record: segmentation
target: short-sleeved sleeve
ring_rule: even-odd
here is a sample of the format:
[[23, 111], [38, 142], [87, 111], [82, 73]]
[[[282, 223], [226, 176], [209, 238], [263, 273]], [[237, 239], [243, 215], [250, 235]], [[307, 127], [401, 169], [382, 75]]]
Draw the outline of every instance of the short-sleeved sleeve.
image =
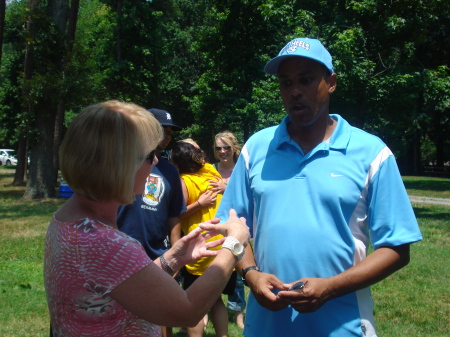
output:
[[404, 244], [411, 243], [421, 240], [422, 238], [411, 204], [405, 189], [393, 155], [391, 155], [381, 164], [378, 171], [371, 180], [368, 192], [368, 207], [370, 235], [373, 247], [377, 249], [383, 246], [396, 246]]

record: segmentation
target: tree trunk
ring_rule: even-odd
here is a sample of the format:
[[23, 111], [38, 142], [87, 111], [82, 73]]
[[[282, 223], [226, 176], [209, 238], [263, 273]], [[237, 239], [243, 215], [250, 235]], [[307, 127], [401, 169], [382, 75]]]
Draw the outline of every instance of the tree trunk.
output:
[[444, 166], [444, 160], [445, 162], [444, 155], [444, 142], [443, 135], [440, 133], [435, 143], [436, 149], [436, 164], [439, 168], [440, 167]]
[[25, 135], [21, 135], [18, 142], [18, 147], [17, 156], [18, 160], [17, 165], [15, 172], [14, 179], [12, 185], [15, 186], [21, 186], [25, 185], [25, 181], [27, 176], [27, 168], [28, 164], [27, 155], [27, 138]]
[[51, 17], [53, 23], [58, 27], [61, 34], [65, 34], [66, 30], [69, 12], [69, 0], [48, 0], [48, 12]]
[[59, 163], [59, 149], [62, 139], [64, 123], [65, 105], [65, 101], [63, 97], [62, 97], [57, 107], [55, 120], [55, 124], [53, 144], [53, 164], [54, 178], [56, 182], [58, 177]]
[[56, 196], [56, 182], [54, 178], [53, 163], [53, 135], [56, 112], [51, 110], [52, 105], [47, 99], [43, 99], [41, 104], [38, 105], [36, 109], [36, 128], [41, 136], [39, 140], [34, 146], [31, 152], [30, 168], [30, 172], [25, 193], [21, 200], [39, 199], [42, 198], [52, 198]]
[[73, 45], [75, 37], [76, 28], [78, 15], [79, 7], [79, 0], [72, 0], [72, 3], [69, 14], [69, 18], [67, 32], [67, 37], [66, 41], [67, 45], [67, 53], [71, 53], [73, 49]]
[[[57, 111], [55, 123], [54, 137], [53, 154], [53, 166], [55, 177], [55, 181], [57, 182], [59, 166], [59, 148], [62, 140], [63, 134], [64, 123], [65, 113], [65, 102], [66, 98], [65, 95], [62, 95], [59, 102], [57, 107]], [[68, 21], [66, 38], [65, 40], [66, 52], [61, 65], [61, 73], [64, 73], [67, 65], [70, 62], [71, 54], [75, 37], [77, 19], [78, 17], [79, 4], [79, 0], [73, 0], [72, 5], [68, 14]]]
[[117, 48], [117, 64], [120, 64], [122, 60], [122, 47], [121, 43], [122, 37], [122, 0], [117, 0], [117, 24], [116, 28]]
[[[28, 100], [26, 99], [29, 95], [28, 91], [29, 89], [27, 82], [32, 78], [34, 70], [34, 44], [29, 42], [26, 46], [24, 64], [24, 80], [25, 84], [22, 89], [22, 104], [21, 109], [22, 113], [28, 112], [31, 108]], [[18, 162], [13, 182], [13, 185], [24, 185], [25, 181], [27, 162], [27, 134], [22, 134], [19, 139], [18, 157], [17, 155]], [[38, 4], [38, 0], [28, 0], [29, 14], [27, 21], [27, 30], [30, 41], [34, 41], [36, 36], [36, 32], [34, 18], [34, 13]]]
[[0, 65], [1, 67], [2, 53], [3, 42], [4, 30], [5, 17], [6, 5], [6, 0], [0, 0]]
[[414, 142], [413, 163], [413, 173], [415, 176], [419, 176], [421, 172], [421, 153], [420, 149], [421, 145], [420, 130], [416, 129], [414, 133]]
[[[61, 139], [64, 119], [65, 96], [64, 87], [59, 93], [47, 92], [37, 105], [36, 110], [36, 119], [35, 126], [40, 138], [33, 147], [31, 154], [31, 160], [30, 173], [26, 190], [22, 200], [42, 198], [50, 198], [56, 196], [57, 175], [59, 164], [59, 156], [57, 155]], [[60, 45], [64, 50], [63, 54], [58, 54], [61, 48], [53, 48], [50, 53], [54, 52], [57, 54], [51, 55], [40, 55], [43, 57], [50, 57], [56, 60], [56, 74], [61, 80], [63, 84], [64, 72], [69, 56], [69, 52], [72, 48], [76, 24], [76, 17], [78, 13], [79, 1], [73, 0], [72, 7], [69, 11], [69, 0], [49, 0], [47, 7], [49, 15], [53, 24], [57, 27], [56, 31], [60, 38], [55, 41], [65, 46]], [[68, 26], [69, 16], [71, 18]], [[70, 32], [67, 31], [69, 25]]]

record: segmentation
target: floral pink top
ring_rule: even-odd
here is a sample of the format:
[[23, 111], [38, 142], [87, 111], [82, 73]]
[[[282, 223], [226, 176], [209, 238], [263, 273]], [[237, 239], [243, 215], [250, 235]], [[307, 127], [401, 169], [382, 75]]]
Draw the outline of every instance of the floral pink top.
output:
[[160, 327], [141, 319], [123, 307], [108, 295], [116, 286], [152, 262], [139, 242], [116, 229], [92, 219], [81, 219], [74, 222], [58, 222], [54, 216], [48, 228], [46, 238], [44, 264], [44, 279], [53, 332], [53, 336], [75, 337], [88, 336], [160, 336]]

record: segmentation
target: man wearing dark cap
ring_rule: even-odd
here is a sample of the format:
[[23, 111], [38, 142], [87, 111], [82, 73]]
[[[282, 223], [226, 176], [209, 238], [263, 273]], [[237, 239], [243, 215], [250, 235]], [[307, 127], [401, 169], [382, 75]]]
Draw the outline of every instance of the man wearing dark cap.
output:
[[173, 125], [172, 117], [170, 113], [164, 110], [153, 108], [147, 111], [151, 112], [160, 123], [163, 127], [164, 131], [164, 139], [159, 145], [157, 149], [158, 155], [162, 155], [166, 158], [167, 157], [164, 153], [165, 149], [169, 144], [172, 139], [172, 131], [181, 131], [182, 128], [174, 124]]
[[[337, 76], [333, 68], [331, 55], [318, 39], [298, 38], [288, 43], [277, 56], [266, 64], [265, 72], [277, 76], [282, 100], [287, 114], [279, 125], [262, 130], [251, 137], [243, 148], [217, 214], [224, 221], [230, 208], [235, 209], [239, 217], [245, 217], [254, 238], [254, 252], [249, 245], [237, 268], [251, 290], [248, 303], [244, 334], [248, 337], [298, 336], [319, 337], [376, 337], [372, 301], [369, 286], [385, 278], [409, 263], [409, 245], [422, 239], [412, 208], [392, 153], [380, 139], [352, 126], [339, 115], [329, 113], [330, 96], [336, 88]], [[375, 251], [367, 256], [367, 248], [371, 243]]]
[[[155, 109], [148, 109], [149, 113], [152, 113], [162, 126], [164, 130], [164, 138], [158, 145], [156, 152], [158, 159], [158, 164], [154, 166], [147, 180], [143, 194], [135, 196], [136, 201], [132, 204], [120, 206], [118, 212], [117, 222], [119, 229], [137, 240], [142, 244], [150, 258], [154, 260], [167, 251], [170, 245], [180, 239], [181, 231], [179, 216], [185, 209], [185, 202], [183, 197], [181, 183], [178, 171], [167, 159], [161, 157], [161, 153], [169, 144], [172, 138], [172, 131], [181, 131], [181, 128], [173, 123], [171, 114], [165, 110]], [[171, 328], [162, 329], [164, 336], [172, 336]]]

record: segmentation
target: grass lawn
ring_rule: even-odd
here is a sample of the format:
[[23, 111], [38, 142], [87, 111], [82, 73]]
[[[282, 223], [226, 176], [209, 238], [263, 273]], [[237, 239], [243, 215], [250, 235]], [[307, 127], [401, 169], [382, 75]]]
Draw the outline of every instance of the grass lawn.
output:
[[406, 176], [402, 178], [409, 195], [419, 196], [424, 197], [439, 198], [443, 198], [450, 199], [450, 179], [439, 178], [425, 177], [416, 177]]
[[[375, 315], [379, 336], [411, 337], [430, 336], [447, 336], [450, 323], [450, 295], [448, 285], [450, 277], [450, 206], [444, 206], [413, 204], [424, 238], [422, 242], [412, 245], [410, 264], [389, 278], [372, 287], [375, 304]], [[51, 216], [64, 201], [59, 199], [23, 203], [19, 200], [24, 191], [24, 187], [11, 187], [14, 169], [0, 167], [0, 243], [2, 250], [0, 261], [0, 337], [48, 336], [48, 318], [42, 272], [43, 244], [46, 229]], [[404, 177], [405, 185], [411, 195], [446, 198], [450, 199], [450, 179], [411, 177]], [[229, 337], [243, 336], [241, 331], [230, 320], [229, 329]], [[210, 322], [204, 335], [208, 337], [216, 336]], [[174, 336], [186, 336], [175, 332]]]

